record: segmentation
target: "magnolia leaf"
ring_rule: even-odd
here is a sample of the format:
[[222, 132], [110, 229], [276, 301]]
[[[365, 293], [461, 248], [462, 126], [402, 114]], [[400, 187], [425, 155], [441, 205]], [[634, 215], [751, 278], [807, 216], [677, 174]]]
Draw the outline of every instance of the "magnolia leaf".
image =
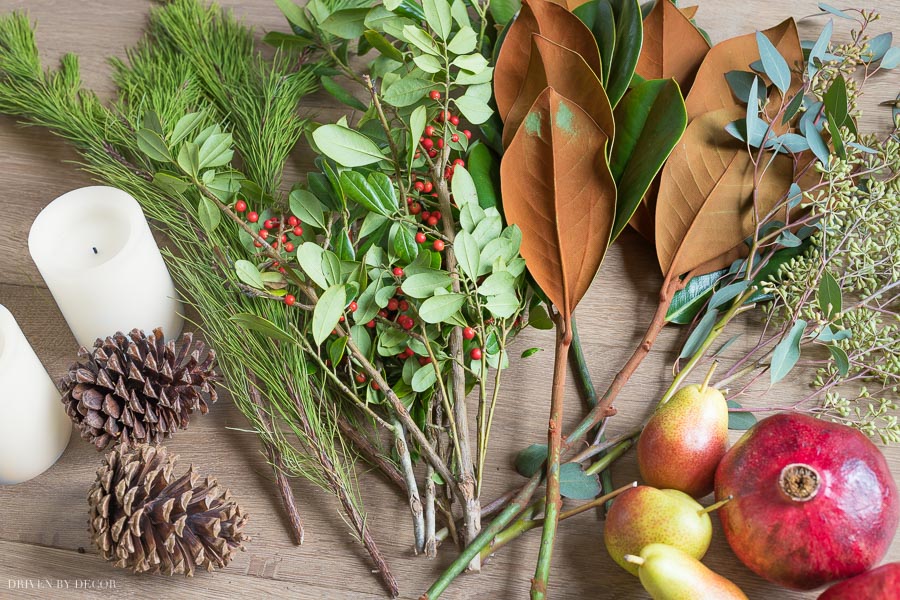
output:
[[465, 302], [466, 298], [465, 294], [451, 293], [433, 296], [425, 300], [419, 308], [419, 315], [424, 322], [435, 324], [447, 320], [461, 308]]
[[[601, 79], [605, 87], [608, 85], [616, 47], [616, 18], [610, 0], [593, 0], [583, 3], [576, 7], [570, 9], [591, 31], [598, 45], [601, 59]], [[638, 53], [632, 50], [633, 60], [631, 67], [632, 73], [637, 60]]]
[[312, 331], [315, 343], [319, 345], [328, 337], [337, 325], [346, 305], [346, 291], [344, 285], [338, 284], [330, 287], [320, 296], [313, 310]]
[[800, 342], [807, 325], [806, 321], [798, 319], [793, 325], [789, 332], [781, 340], [775, 348], [772, 355], [770, 367], [770, 380], [773, 385], [785, 377], [796, 364], [800, 356]]
[[515, 20], [509, 27], [496, 62], [494, 76], [494, 92], [498, 113], [504, 120], [518, 97], [528, 71], [533, 44], [532, 35], [536, 33], [555, 43], [564, 45], [567, 49], [580, 55], [598, 77], [602, 73], [599, 51], [592, 34], [581, 21], [564, 7], [545, 0], [536, 0], [532, 2], [525, 0]]
[[230, 320], [247, 329], [255, 331], [275, 340], [291, 343], [297, 343], [295, 338], [272, 322], [260, 316], [248, 313], [237, 313], [228, 318]]
[[[753, 165], [745, 145], [732, 140], [724, 128], [726, 124], [743, 117], [744, 107], [737, 106], [716, 111], [697, 118], [688, 126], [682, 139], [670, 156], [662, 173], [659, 197], [667, 199], [656, 207], [655, 223], [657, 254], [662, 272], [676, 276], [693, 271], [710, 272], [729, 265], [734, 258], [729, 254], [754, 232], [752, 200], [753, 196]], [[767, 214], [787, 192], [793, 180], [793, 161], [786, 155], [777, 155], [769, 166], [766, 176], [760, 183], [758, 198], [760, 214]], [[764, 153], [763, 161], [770, 161], [770, 153]]]
[[[686, 105], [689, 122], [703, 114], [725, 108], [739, 105], [739, 100], [735, 98], [724, 75], [732, 71], [746, 71], [750, 64], [760, 59], [759, 47], [755, 33], [732, 38], [715, 45], [709, 52], [697, 72], [692, 88], [686, 98]], [[786, 61], [789, 66], [804, 64], [803, 55], [796, 24], [791, 18], [772, 28], [761, 32]], [[793, 74], [787, 95], [792, 95], [799, 90], [802, 82], [798, 74]]]
[[241, 281], [247, 285], [257, 289], [265, 289], [265, 285], [258, 269], [252, 262], [245, 260], [237, 260], [234, 264], [236, 274]]
[[348, 167], [356, 167], [368, 165], [385, 159], [384, 155], [373, 141], [359, 132], [334, 124], [326, 124], [316, 129], [312, 135], [314, 142], [321, 152], [341, 165]]
[[547, 88], [537, 99], [509, 147], [501, 164], [501, 179], [505, 214], [509, 223], [518, 225], [522, 233], [521, 254], [537, 284], [568, 319], [594, 279], [608, 246], [615, 213], [616, 191], [605, 157], [608, 139], [589, 114], [551, 88]]
[[558, 94], [576, 104], [590, 116], [609, 140], [615, 138], [615, 122], [610, 103], [597, 74], [580, 55], [540, 35], [534, 34], [527, 72], [517, 98], [504, 119], [503, 142], [505, 146], [509, 145], [538, 96], [548, 87], [552, 87]]
[[616, 123], [616, 138], [610, 158], [610, 169], [617, 185], [617, 197], [616, 218], [612, 233], [613, 241], [623, 231], [673, 149], [683, 134], [687, 124], [687, 116], [682, 96], [677, 83], [670, 79], [644, 81], [630, 90], [623, 98], [614, 111]]
[[[643, 28], [641, 11], [637, 0], [594, 0], [574, 8], [574, 13], [583, 21], [590, 30], [598, 46], [601, 57], [601, 70], [596, 72], [603, 77], [606, 92], [612, 106], [616, 106], [630, 84], [640, 57], [643, 40]], [[551, 38], [558, 41], [565, 38]]]
[[674, 78], [682, 89], [690, 90], [695, 76], [704, 58], [710, 50], [709, 44], [692, 22], [670, 1], [658, 1], [643, 22], [643, 43], [635, 72], [645, 79], [663, 79]]

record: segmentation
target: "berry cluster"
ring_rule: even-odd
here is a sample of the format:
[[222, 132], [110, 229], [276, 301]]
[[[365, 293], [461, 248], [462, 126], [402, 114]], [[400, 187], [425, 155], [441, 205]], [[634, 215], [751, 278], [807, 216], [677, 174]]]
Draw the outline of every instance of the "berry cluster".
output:
[[[302, 236], [304, 232], [301, 222], [298, 217], [291, 215], [286, 218], [282, 217], [274, 217], [265, 220], [258, 232], [258, 237], [268, 242], [271, 247], [277, 250], [281, 244], [283, 250], [290, 253], [294, 251], [296, 238]], [[249, 223], [258, 223], [260, 216], [256, 211], [248, 211], [248, 206], [245, 200], [237, 200], [234, 206], [235, 211], [242, 214], [246, 212], [246, 218]], [[259, 239], [253, 242], [256, 248], [262, 247], [262, 243]]]

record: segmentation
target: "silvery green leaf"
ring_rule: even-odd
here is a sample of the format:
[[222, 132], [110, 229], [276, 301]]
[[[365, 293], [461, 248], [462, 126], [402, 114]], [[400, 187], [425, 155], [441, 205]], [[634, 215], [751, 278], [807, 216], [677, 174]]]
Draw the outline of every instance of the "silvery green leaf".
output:
[[321, 152], [339, 164], [350, 168], [368, 165], [385, 159], [383, 153], [373, 141], [364, 135], [354, 130], [334, 124], [327, 124], [316, 129], [312, 135], [314, 142]]
[[718, 315], [718, 311], [714, 309], [710, 309], [698, 323], [686, 342], [678, 358], [687, 358], [693, 356], [699, 349], [704, 340], [708, 337], [714, 326]]
[[759, 105], [757, 101], [758, 95], [759, 77], [754, 77], [751, 83], [748, 96], [749, 100], [746, 118], [746, 130], [749, 144], [754, 147], [760, 147], [763, 143], [768, 130], [768, 126], [763, 120], [759, 118]]
[[775, 348], [772, 357], [770, 367], [770, 380], [773, 385], [785, 377], [796, 364], [800, 356], [800, 342], [806, 327], [807, 322], [799, 318], [793, 325], [788, 333], [778, 344]]
[[463, 26], [448, 44], [447, 49], [454, 54], [459, 55], [467, 54], [475, 50], [477, 43], [477, 36], [474, 30], [468, 26]]
[[547, 444], [532, 444], [518, 453], [515, 460], [515, 469], [521, 476], [529, 478], [536, 474], [542, 467], [547, 458], [548, 448]]
[[450, 34], [452, 26], [451, 8], [448, 0], [422, 0], [422, 4], [425, 15], [425, 20], [429, 25], [441, 39], [446, 39]]
[[882, 59], [891, 47], [893, 36], [891, 32], [885, 32], [873, 38], [869, 41], [869, 52], [872, 56], [865, 62], [873, 62]]
[[328, 337], [337, 325], [346, 305], [346, 292], [343, 285], [338, 284], [330, 287], [321, 295], [313, 310], [312, 331], [315, 343], [319, 345]]
[[814, 123], [811, 119], [805, 121], [801, 119], [801, 132], [806, 138], [810, 148], [826, 169], [827, 170], [830, 164], [830, 154], [827, 147]]
[[896, 68], [900, 65], [900, 47], [891, 47], [886, 53], [879, 66], [882, 69], [888, 69], [888, 70]]
[[137, 144], [139, 149], [151, 159], [161, 162], [171, 162], [171, 156], [167, 146], [161, 135], [152, 130], [144, 128], [138, 131], [137, 136]]
[[459, 207], [462, 207], [466, 204], [471, 203], [478, 204], [478, 197], [474, 182], [468, 171], [463, 166], [458, 166], [454, 168], [453, 177], [451, 181], [451, 189], [454, 199]]
[[[728, 424], [728, 429], [733, 430], [743, 431], [751, 428], [757, 421], [756, 417], [750, 412], [745, 411], [737, 412], [729, 411]], [[740, 404], [733, 400], [728, 400], [727, 404], [730, 409], [739, 409], [743, 407]]]
[[600, 495], [601, 491], [597, 477], [594, 475], [588, 475], [584, 471], [579, 463], [572, 462], [561, 465], [559, 474], [560, 480], [559, 484], [560, 488], [560, 493], [563, 497], [576, 500], [590, 500]]
[[769, 78], [784, 95], [790, 87], [791, 77], [790, 69], [787, 63], [772, 43], [763, 33], [758, 31], [756, 35], [757, 43], [764, 71]]
[[453, 244], [453, 251], [457, 259], [459, 265], [464, 274], [473, 281], [477, 279], [479, 270], [480, 258], [480, 249], [476, 240], [470, 232], [463, 230], [456, 237]]
[[798, 184], [792, 183], [789, 189], [788, 196], [788, 209], [791, 210], [797, 207], [803, 199], [803, 195], [801, 190]]
[[484, 305], [494, 317], [504, 319], [513, 315], [519, 307], [519, 301], [514, 293], [502, 293], [494, 296], [489, 296], [485, 302]]
[[460, 212], [460, 226], [466, 231], [470, 232], [474, 231], [478, 223], [486, 217], [485, 211], [476, 203], [467, 203], [462, 206]]
[[732, 136], [742, 142], [747, 142], [746, 129], [746, 119], [741, 119], [729, 123], [725, 125], [724, 130]]
[[827, 343], [849, 339], [852, 337], [852, 329], [842, 329], [835, 332], [830, 325], [824, 325], [816, 334], [814, 339], [818, 342]]
[[217, 228], [221, 221], [221, 213], [218, 207], [208, 198], [202, 197], [199, 204], [198, 209], [200, 223], [207, 232], [212, 232]]
[[815, 60], [822, 62], [832, 36], [833, 28], [833, 20], [829, 20], [824, 27], [817, 40], [811, 50], [809, 56], [807, 68], [807, 73], [811, 79], [818, 70]]
[[801, 245], [802, 241], [800, 238], [790, 231], [787, 230], [780, 233], [776, 240], [776, 243], [784, 247], [797, 247]]
[[413, 62], [423, 71], [427, 73], [434, 74], [440, 72], [443, 68], [441, 62], [434, 56], [427, 54], [421, 54], [413, 57]]
[[479, 73], [488, 66], [488, 60], [478, 53], [470, 54], [456, 57], [452, 62], [453, 65], [471, 73], [475, 74]]
[[383, 96], [384, 101], [396, 107], [403, 107], [410, 106], [425, 98], [435, 85], [431, 80], [409, 76], [398, 80], [392, 84], [384, 91]]
[[730, 284], [715, 292], [709, 302], [708, 309], [716, 309], [733, 300], [747, 289], [750, 282], [746, 280], [742, 280], [737, 282]]
[[403, 27], [403, 38], [411, 44], [427, 54], [431, 54], [435, 56], [442, 56], [434, 41], [425, 31], [414, 25], [408, 25]]
[[843, 11], [823, 2], [819, 2], [818, 7], [821, 10], [829, 13], [844, 19], [853, 20], [853, 17], [849, 14]]
[[784, 151], [794, 153], [799, 153], [809, 149], [809, 145], [805, 137], [794, 133], [786, 133], [771, 139], [767, 143], [767, 147], [775, 148], [778, 151]]
[[237, 260], [234, 264], [236, 274], [242, 282], [251, 287], [258, 289], [264, 289], [265, 285], [258, 269], [252, 262], [245, 260]]
[[477, 288], [478, 293], [485, 296], [493, 296], [503, 294], [514, 294], [515, 288], [515, 279], [512, 275], [505, 271], [501, 271], [488, 276]]
[[462, 96], [462, 97], [455, 99], [455, 103], [462, 114], [469, 122], [475, 125], [481, 124], [488, 120], [494, 111], [488, 105], [486, 101], [478, 99], [467, 95]]
[[[724, 75], [734, 95], [743, 102], [749, 104], [750, 90], [754, 81], [758, 80], [758, 75], [747, 71], [733, 70]], [[757, 90], [758, 104], [764, 103], [766, 98], [766, 91], [765, 86], [758, 86]]]
[[465, 294], [449, 293], [450, 294], [436, 295], [427, 299], [423, 302], [419, 309], [419, 315], [424, 322], [434, 324], [447, 320], [461, 308], [465, 302], [466, 298]]
[[317, 285], [323, 289], [327, 288], [329, 285], [322, 268], [324, 249], [317, 244], [312, 242], [304, 242], [296, 251], [297, 260], [304, 273]]

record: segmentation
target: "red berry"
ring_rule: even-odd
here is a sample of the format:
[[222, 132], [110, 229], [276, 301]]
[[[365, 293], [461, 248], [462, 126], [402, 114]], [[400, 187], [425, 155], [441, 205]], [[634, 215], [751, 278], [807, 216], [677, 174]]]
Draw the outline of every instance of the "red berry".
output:
[[414, 324], [415, 324], [413, 319], [409, 317], [406, 317], [400, 324], [405, 330], [409, 330], [413, 328]]
[[295, 248], [293, 243], [288, 242], [284, 244], [284, 249], [288, 252], [293, 252]]
[[424, 222], [431, 216], [431, 212], [427, 211], [423, 211], [421, 214], [421, 218], [423, 221]]
[[428, 364], [432, 362], [431, 358], [429, 357], [420, 357], [419, 356], [418, 361], [421, 367]]
[[264, 222], [263, 227], [266, 229], [272, 229], [274, 225], [273, 219], [269, 219]]
[[289, 306], [291, 306], [295, 304], [296, 300], [295, 296], [289, 294], [284, 297], [284, 303], [288, 305]]
[[382, 318], [387, 318], [388, 315], [386, 310], [382, 309], [378, 311], [378, 316]]
[[445, 143], [443, 138], [439, 138], [437, 142], [437, 144], [438, 148], [442, 149], [444, 147]]
[[381, 388], [380, 387], [377, 382], [374, 382], [374, 380], [371, 384], [371, 388], [376, 391], [377, 391]]
[[483, 355], [482, 350], [479, 348], [473, 348], [470, 352], [470, 356], [472, 360], [481, 360]]
[[453, 165], [456, 166], [460, 166], [464, 167], [465, 166], [465, 162], [463, 159], [459, 158], [458, 158], [454, 160]]
[[420, 204], [418, 203], [414, 203], [410, 205], [410, 213], [414, 215], [418, 214], [421, 212], [422, 208]]
[[293, 235], [297, 236], [301, 236], [303, 233], [303, 228], [300, 226], [295, 226], [292, 231]]
[[438, 153], [438, 151], [433, 149], [428, 152], [428, 154], [430, 158], [434, 158], [437, 157]]
[[458, 134], [452, 134], [451, 139], [452, 143], [453, 141], [454, 143], [459, 142], [459, 138]]
[[432, 215], [427, 220], [427, 224], [432, 227], [437, 225], [438, 221], [438, 219]]
[[420, 244], [425, 242], [426, 241], [426, 237], [424, 233], [420, 232], [418, 232], [415, 236], [415, 241]]
[[440, 100], [441, 96], [440, 92], [437, 90], [432, 90], [429, 95], [430, 98], [435, 101]]
[[476, 332], [473, 328], [469, 327], [465, 327], [463, 330], [462, 334], [464, 338], [464, 339], [469, 340], [473, 339], [475, 337], [476, 333]]
[[282, 267], [277, 270], [282, 274], [286, 274], [286, 269]]
[[270, 244], [273, 249], [277, 249], [279, 245], [280, 244], [276, 241]]
[[425, 182], [423, 191], [426, 193], [430, 193], [433, 189], [433, 185], [432, 182], [428, 181], [426, 182]]
[[280, 241], [283, 243], [287, 242], [287, 235], [283, 234], [282, 235], [280, 238]]
[[292, 227], [298, 226], [300, 222], [297, 217], [293, 215], [289, 217], [287, 221], [289, 226]]
[[238, 200], [235, 205], [235, 210], [240, 213], [241, 213], [247, 210], [247, 205], [245, 201], [243, 200]]
[[366, 327], [371, 328], [375, 328], [376, 324], [375, 320], [370, 320], [370, 321], [366, 323]]
[[254, 211], [252, 211], [247, 214], [247, 220], [252, 223], [256, 223], [258, 221], [259, 217], [258, 213]]
[[438, 122], [442, 122], [445, 118], [446, 114], [444, 110], [441, 110], [437, 116], [435, 117], [435, 121]]
[[459, 124], [460, 121], [458, 116], [452, 114], [449, 118], [450, 122], [455, 126]]
[[439, 211], [433, 211], [430, 216], [438, 220], [440, 220], [442, 216], [442, 213]]
[[367, 379], [365, 374], [362, 373], [358, 373], [355, 378], [356, 382], [361, 384], [365, 383]]
[[256, 241], [255, 240], [254, 245], [256, 248], [260, 248], [262, 247], [262, 243], [258, 241]]
[[420, 192], [424, 191], [425, 187], [425, 183], [421, 181], [416, 181], [414, 185], [415, 190], [419, 191]]
[[358, 305], [356, 301], [351, 301], [348, 306], [348, 309], [352, 312], [356, 312], [358, 308]]
[[438, 239], [434, 241], [433, 245], [433, 249], [438, 252], [444, 251], [445, 245], [443, 241]]
[[269, 234], [269, 230], [263, 229], [258, 232], [258, 236], [263, 239], [267, 238]]
[[398, 307], [398, 300], [395, 298], [391, 298], [388, 302], [386, 307], [388, 311], [396, 311]]
[[434, 141], [430, 138], [426, 138], [425, 140], [421, 142], [421, 144], [426, 150], [430, 150], [434, 145]]
[[404, 273], [403, 269], [399, 267], [394, 267], [392, 271], [395, 277], [402, 277]]
[[472, 135], [471, 131], [467, 130], [462, 130], [463, 135], [464, 134], [467, 139], [471, 139]]
[[407, 301], [403, 300], [401, 300], [398, 306], [398, 310], [402, 312], [406, 312], [409, 308], [409, 305]]
[[431, 137], [435, 134], [435, 130], [434, 126], [430, 125], [428, 125], [427, 127], [426, 125], [424, 132], [425, 136]]

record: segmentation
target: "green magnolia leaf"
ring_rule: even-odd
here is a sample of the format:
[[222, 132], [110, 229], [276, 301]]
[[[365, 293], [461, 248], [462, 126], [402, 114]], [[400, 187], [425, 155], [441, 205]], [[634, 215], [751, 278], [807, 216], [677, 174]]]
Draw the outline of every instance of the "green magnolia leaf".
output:
[[764, 71], [769, 78], [782, 94], [786, 94], [790, 87], [791, 77], [790, 69], [786, 61], [768, 38], [761, 32], [757, 31], [756, 35], [757, 43]]
[[222, 166], [231, 162], [233, 155], [233, 151], [231, 147], [233, 143], [233, 139], [230, 133], [220, 133], [209, 136], [200, 147], [198, 153], [199, 169]]
[[[608, 80], [604, 82], [611, 106], [615, 107], [627, 90], [632, 80], [643, 43], [643, 27], [640, 7], [637, 0], [593, 0], [580, 6], [573, 11], [591, 30], [601, 49], [601, 58], [604, 64], [609, 64]], [[599, 9], [594, 5], [604, 2], [609, 5], [615, 18], [615, 26], [610, 26], [608, 9]], [[615, 35], [614, 48], [611, 59], [603, 56], [602, 52], [609, 52], [609, 35]]]
[[474, 125], [479, 125], [488, 120], [493, 113], [493, 111], [485, 100], [481, 100], [467, 94], [454, 100], [457, 107], [465, 118]]
[[343, 285], [338, 284], [330, 287], [320, 296], [313, 311], [312, 328], [313, 337], [316, 344], [320, 345], [331, 333], [337, 325], [346, 305], [346, 291]]
[[205, 116], [205, 112], [193, 112], [185, 115], [179, 119], [168, 139], [169, 145], [174, 147], [182, 141], [194, 131], [202, 122]]
[[297, 248], [296, 254], [299, 265], [307, 276], [318, 286], [323, 289], [330, 287], [322, 269], [324, 249], [316, 243], [310, 242], [305, 242]]
[[255, 331], [275, 340], [290, 343], [296, 344], [297, 340], [288, 333], [270, 321], [257, 315], [246, 313], [236, 313], [228, 319], [249, 330]]
[[465, 303], [466, 297], [464, 294], [451, 293], [434, 296], [427, 299], [423, 302], [419, 310], [419, 314], [423, 322], [435, 324], [446, 320], [456, 313]]
[[595, 0], [580, 5], [572, 12], [591, 29], [597, 42], [601, 57], [602, 83], [606, 86], [608, 82], [614, 54], [616, 41], [616, 24], [612, 6], [608, 0]]
[[770, 380], [773, 385], [785, 377], [796, 364], [800, 356], [800, 342], [807, 326], [807, 322], [799, 318], [794, 324], [789, 332], [778, 344], [775, 348], [772, 356], [770, 368]]
[[842, 377], [846, 377], [848, 375], [850, 367], [850, 363], [848, 355], [843, 349], [838, 346], [832, 345], [828, 345], [828, 348], [833, 358], [836, 367], [839, 373]]
[[462, 231], [456, 236], [452, 249], [455, 255], [460, 268], [465, 275], [474, 282], [477, 279], [479, 271], [480, 251], [478, 244], [473, 235], [466, 231]]
[[666, 321], [671, 323], [682, 324], [690, 323], [712, 294], [716, 284], [727, 272], [727, 268], [711, 273], [692, 277], [684, 288], [675, 294], [666, 316]]
[[396, 81], [387, 88], [383, 95], [384, 101], [396, 107], [404, 107], [412, 105], [425, 98], [435, 85], [431, 80], [409, 76]]
[[453, 173], [453, 177], [451, 181], [451, 190], [457, 205], [461, 207], [468, 203], [478, 204], [478, 194], [476, 190], [475, 184], [469, 172], [463, 166], [455, 166]]
[[217, 228], [221, 221], [221, 213], [218, 207], [208, 198], [202, 197], [198, 206], [198, 212], [200, 223], [207, 232], [212, 232]]
[[625, 95], [615, 109], [616, 139], [609, 159], [610, 169], [617, 184], [616, 216], [611, 236], [613, 240], [624, 230], [641, 201], [671, 152], [680, 139], [687, 125], [687, 114], [681, 92], [676, 81], [670, 80], [649, 80], [637, 85]]
[[[729, 411], [728, 424], [728, 429], [742, 431], [749, 429], [755, 425], [757, 421], [756, 417], [750, 412], [737, 412]], [[728, 407], [732, 409], [739, 409], [743, 407], [737, 402], [733, 400], [728, 400], [727, 403]]]
[[323, 207], [316, 197], [312, 193], [307, 190], [301, 189], [295, 189], [290, 193], [289, 200], [291, 213], [297, 217], [301, 222], [310, 224], [321, 229], [326, 227]]
[[475, 50], [477, 43], [477, 36], [474, 30], [468, 26], [463, 26], [448, 44], [447, 49], [452, 53], [458, 55], [462, 55], [470, 53]]
[[418, 393], [426, 391], [433, 388], [437, 381], [437, 375], [434, 366], [431, 364], [427, 364], [418, 368], [413, 375], [410, 384], [413, 390]]
[[713, 309], [708, 311], [698, 323], [686, 342], [678, 358], [685, 358], [692, 357], [700, 348], [703, 342], [709, 335], [715, 325], [718, 314], [717, 310]]
[[423, 299], [433, 296], [436, 289], [448, 289], [452, 281], [450, 276], [446, 272], [437, 270], [418, 273], [405, 279], [401, 287], [404, 294], [412, 298]]
[[242, 282], [251, 287], [258, 289], [265, 289], [265, 285], [258, 269], [252, 262], [245, 260], [237, 260], [234, 264], [236, 274]]
[[600, 495], [601, 491], [597, 477], [593, 475], [589, 475], [585, 473], [580, 464], [576, 463], [566, 463], [561, 465], [559, 474], [560, 480], [560, 494], [564, 497], [577, 500], [587, 500], [592, 499]]
[[530, 478], [539, 472], [547, 458], [548, 452], [548, 448], [547, 444], [533, 444], [518, 453], [515, 460], [515, 468], [518, 473], [524, 477]]
[[334, 124], [327, 124], [316, 129], [312, 135], [314, 142], [321, 152], [343, 166], [352, 168], [368, 165], [385, 159], [384, 155], [373, 141], [359, 132]]
[[146, 128], [138, 131], [137, 136], [137, 144], [139, 149], [150, 158], [159, 162], [171, 162], [171, 155], [165, 142], [160, 134]]
[[488, 297], [484, 305], [494, 317], [502, 319], [511, 317], [517, 310], [520, 302], [514, 293], [508, 292]]
[[822, 276], [819, 285], [817, 296], [818, 305], [826, 319], [829, 320], [842, 311], [842, 298], [840, 285], [830, 272], [825, 271]]
[[369, 11], [369, 8], [350, 8], [333, 12], [323, 21], [318, 25], [321, 29], [338, 37], [349, 40], [356, 39], [362, 36], [366, 28], [365, 23], [365, 18]]
[[369, 108], [343, 87], [332, 79], [331, 77], [321, 76], [320, 81], [323, 88], [331, 95], [340, 102], [350, 107], [360, 111], [364, 112]]
[[448, 0], [422, 0], [422, 5], [424, 12], [426, 21], [429, 25], [441, 39], [447, 39], [450, 34], [452, 26], [451, 8]]

